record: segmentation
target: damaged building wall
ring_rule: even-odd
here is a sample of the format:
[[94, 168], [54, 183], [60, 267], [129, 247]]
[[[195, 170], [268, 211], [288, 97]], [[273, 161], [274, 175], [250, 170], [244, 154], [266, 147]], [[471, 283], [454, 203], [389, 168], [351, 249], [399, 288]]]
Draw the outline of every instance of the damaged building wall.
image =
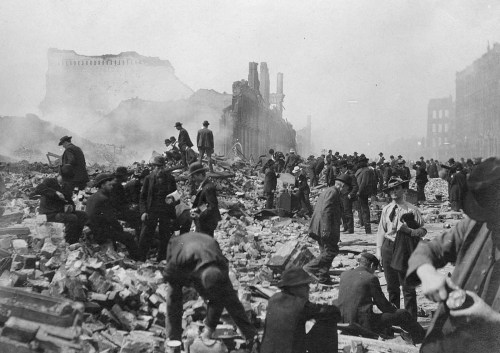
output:
[[284, 95], [282, 91], [283, 74], [278, 74], [278, 88], [282, 89], [275, 94], [269, 94], [269, 81], [267, 63], [261, 63], [261, 83], [258, 78], [257, 63], [249, 63], [249, 81], [242, 80], [234, 82], [232, 87], [233, 93], [232, 104], [224, 110], [220, 122], [220, 129], [224, 137], [224, 142], [221, 153], [230, 154], [233, 146], [237, 142], [241, 143], [244, 155], [248, 158], [256, 158], [260, 155], [267, 153], [269, 148], [285, 152], [292, 148], [296, 148], [296, 132], [291, 124], [283, 119], [282, 115]]
[[297, 149], [298, 153], [304, 156], [308, 155], [313, 154], [312, 138], [312, 127], [311, 116], [307, 116], [307, 126], [297, 131]]

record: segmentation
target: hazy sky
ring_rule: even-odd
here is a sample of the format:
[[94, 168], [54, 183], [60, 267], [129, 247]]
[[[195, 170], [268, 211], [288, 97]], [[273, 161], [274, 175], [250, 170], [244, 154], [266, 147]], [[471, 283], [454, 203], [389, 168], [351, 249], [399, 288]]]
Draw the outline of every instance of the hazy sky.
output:
[[404, 135], [424, 136], [428, 98], [455, 96], [455, 73], [464, 68], [486, 51], [487, 42], [500, 42], [500, 2], [476, 0], [444, 1], [385, 1], [381, 0], [275, 1], [209, 1], [205, 0], [89, 1], [0, 0], [0, 115], [24, 115], [31, 112], [37, 113], [39, 104], [45, 93], [46, 54], [49, 47], [74, 50], [83, 55], [115, 54], [125, 51], [136, 51], [140, 54], [168, 59], [174, 67], [179, 78], [193, 89], [206, 88], [230, 92], [233, 81], [248, 77], [248, 61], [268, 62], [271, 78], [271, 92], [275, 91], [277, 72], [284, 72], [285, 116], [297, 128], [304, 127], [306, 115], [312, 115], [317, 148], [328, 147], [345, 151], [370, 151], [366, 144], [376, 145], [380, 140], [392, 140]]

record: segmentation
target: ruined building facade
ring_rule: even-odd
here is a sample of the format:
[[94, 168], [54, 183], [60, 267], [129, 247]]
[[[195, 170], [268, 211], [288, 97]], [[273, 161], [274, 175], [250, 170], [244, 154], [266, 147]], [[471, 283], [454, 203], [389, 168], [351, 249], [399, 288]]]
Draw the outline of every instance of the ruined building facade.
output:
[[427, 118], [427, 132], [426, 145], [427, 151], [426, 155], [430, 158], [435, 158], [439, 160], [447, 159], [454, 154], [454, 150], [456, 146], [455, 135], [455, 125], [456, 121], [455, 114], [455, 104], [451, 96], [443, 98], [437, 98], [429, 100]]
[[305, 156], [313, 154], [312, 135], [312, 129], [311, 116], [307, 116], [307, 125], [303, 128], [297, 131], [297, 148], [301, 155]]
[[258, 63], [250, 62], [248, 80], [234, 81], [232, 89], [233, 96], [231, 105], [224, 109], [220, 122], [220, 132], [225, 138], [220, 152], [227, 155], [231, 153], [233, 145], [237, 142], [241, 143], [244, 155], [248, 158], [252, 157], [256, 159], [259, 155], [264, 154], [271, 148], [284, 152], [288, 152], [290, 148], [296, 148], [296, 132], [291, 124], [283, 119], [283, 74], [278, 72], [277, 81], [277, 93], [270, 93], [269, 82], [269, 71], [266, 63], [261, 63], [259, 80]]

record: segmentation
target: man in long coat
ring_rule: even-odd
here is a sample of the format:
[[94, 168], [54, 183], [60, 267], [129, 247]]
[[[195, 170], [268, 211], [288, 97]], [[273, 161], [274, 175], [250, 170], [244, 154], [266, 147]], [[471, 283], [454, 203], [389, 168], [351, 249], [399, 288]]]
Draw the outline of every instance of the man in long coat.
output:
[[77, 187], [79, 190], [83, 190], [86, 186], [89, 180], [89, 177], [86, 168], [86, 163], [84, 155], [81, 149], [73, 144], [71, 143], [72, 136], [65, 136], [60, 139], [59, 146], [63, 146], [65, 150], [62, 156], [61, 161], [61, 165], [70, 164], [73, 168], [74, 176], [72, 180], [73, 187]]
[[189, 146], [189, 148], [193, 147], [193, 144], [186, 129], [183, 128], [182, 123], [178, 122], [176, 122], [175, 127], [179, 132], [178, 138], [177, 140], [180, 151], [181, 151], [182, 160], [185, 170], [188, 166], [186, 153]]
[[368, 199], [373, 193], [372, 183], [373, 179], [373, 175], [367, 164], [368, 161], [366, 157], [359, 158], [358, 169], [355, 174], [355, 176], [357, 179], [359, 189], [357, 194], [358, 200], [360, 207], [359, 211], [360, 215], [360, 221], [361, 225], [365, 227], [365, 234], [371, 234], [370, 211], [368, 203]]
[[203, 157], [205, 153], [207, 156], [210, 171], [213, 172], [212, 159], [212, 155], [214, 151], [214, 140], [212, 130], [208, 129], [209, 123], [206, 119], [203, 123], [203, 128], [198, 131], [197, 138], [197, 145], [199, 153], [199, 163], [203, 163], [202, 162]]

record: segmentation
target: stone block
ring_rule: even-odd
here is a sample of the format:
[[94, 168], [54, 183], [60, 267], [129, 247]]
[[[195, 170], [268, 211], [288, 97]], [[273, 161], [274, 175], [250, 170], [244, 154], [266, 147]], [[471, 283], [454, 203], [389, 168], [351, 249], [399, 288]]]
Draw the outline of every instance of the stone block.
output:
[[12, 247], [15, 252], [19, 254], [28, 254], [28, 245], [26, 241], [22, 239], [15, 239], [13, 240], [12, 241]]

